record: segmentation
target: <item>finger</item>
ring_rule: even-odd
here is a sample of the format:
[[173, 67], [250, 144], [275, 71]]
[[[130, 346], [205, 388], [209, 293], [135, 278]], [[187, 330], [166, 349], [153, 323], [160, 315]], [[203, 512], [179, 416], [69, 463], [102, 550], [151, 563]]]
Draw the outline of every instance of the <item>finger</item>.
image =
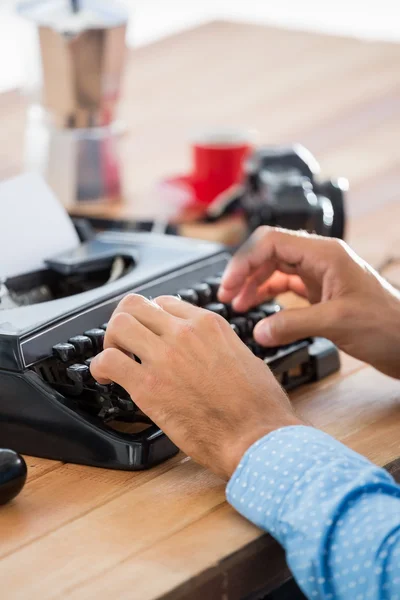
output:
[[186, 319], [186, 320], [194, 318], [199, 314], [200, 308], [189, 303], [172, 296], [160, 296], [155, 299], [155, 302], [167, 313], [171, 315], [180, 319]]
[[132, 316], [145, 327], [155, 334], [160, 336], [167, 332], [174, 325], [171, 322], [171, 314], [163, 310], [159, 304], [140, 295], [136, 294], [128, 294], [120, 302], [114, 314], [117, 314], [121, 312], [130, 314]]
[[111, 381], [120, 385], [126, 390], [133, 385], [138, 386], [141, 379], [142, 367], [131, 358], [116, 348], [108, 348], [94, 357], [90, 365], [90, 370], [93, 377], [101, 384], [106, 384]]
[[301, 232], [295, 232], [269, 227], [262, 227], [257, 230], [231, 260], [223, 276], [219, 294], [221, 301], [229, 302], [239, 293], [247, 278], [262, 268], [268, 277], [277, 269], [299, 274], [305, 256], [315, 256], [316, 246], [326, 243], [324, 239]]
[[218, 292], [218, 299], [225, 303], [230, 302], [235, 298], [242, 288], [249, 277], [253, 275], [258, 282], [264, 281], [273, 274], [276, 269], [276, 261], [273, 255], [268, 258], [263, 258], [263, 260], [256, 260], [255, 252], [257, 252], [262, 240], [260, 238], [260, 229], [258, 229], [236, 253], [228, 264], [222, 277], [220, 286]]
[[287, 344], [301, 339], [313, 336], [321, 336], [326, 337], [334, 341], [335, 333], [335, 328], [340, 327], [340, 323], [335, 323], [336, 307], [337, 303], [333, 302], [319, 303], [306, 308], [296, 309], [286, 309], [278, 313], [259, 322], [254, 329], [254, 338], [261, 345], [271, 347]]
[[287, 292], [293, 292], [304, 298], [308, 298], [308, 294], [306, 286], [300, 277], [286, 274], [276, 271], [268, 280], [261, 285], [254, 284], [252, 279], [248, 280], [242, 289], [232, 303], [235, 310], [239, 312], [244, 312], [253, 306]]
[[[275, 261], [272, 263], [268, 262], [259, 267], [256, 271], [249, 276], [245, 281], [237, 296], [231, 301], [235, 307], [239, 298], [242, 298], [245, 292], [247, 306], [252, 306], [253, 304], [260, 285], [274, 277], [275, 273], [279, 273], [283, 281], [287, 281], [283, 276], [296, 274], [297, 267], [293, 265], [285, 263], [281, 261]], [[284, 293], [282, 290], [276, 293]], [[242, 300], [238, 301], [241, 305]], [[272, 270], [275, 268], [275, 272]]]
[[[262, 265], [262, 266], [246, 279], [238, 295], [233, 299], [232, 304], [236, 310], [245, 310], [253, 305], [253, 301], [256, 297], [258, 288], [267, 280], [274, 276], [274, 271], [275, 265], [267, 264]], [[224, 292], [218, 296], [224, 295]]]
[[275, 275], [263, 285], [258, 288], [258, 293], [261, 298], [260, 301], [288, 292], [292, 292], [304, 298], [308, 298], [308, 291], [305, 283], [298, 275], [288, 275], [277, 272], [275, 278]]
[[130, 314], [123, 312], [118, 312], [112, 316], [107, 328], [104, 343], [104, 348], [117, 348], [140, 358], [141, 361], [148, 362], [155, 356], [161, 352], [162, 342], [161, 338], [141, 323], [134, 317]]

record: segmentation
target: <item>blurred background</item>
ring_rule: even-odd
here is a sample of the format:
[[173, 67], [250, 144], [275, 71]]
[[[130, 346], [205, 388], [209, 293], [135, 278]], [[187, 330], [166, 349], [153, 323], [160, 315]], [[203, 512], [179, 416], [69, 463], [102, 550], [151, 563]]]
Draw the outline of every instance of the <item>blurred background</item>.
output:
[[[376, 224], [380, 218], [387, 229], [396, 219], [388, 219], [388, 212], [397, 210], [400, 181], [400, 162], [397, 149], [400, 131], [400, 31], [395, 0], [279, 0], [202, 0], [198, 2], [179, 0], [120, 0], [129, 17], [124, 48], [125, 28], [116, 47], [111, 44], [105, 52], [111, 62], [102, 58], [105, 46], [95, 48], [94, 39], [75, 43], [68, 35], [41, 39], [42, 51], [47, 58], [45, 85], [42, 80], [37, 27], [17, 15], [14, 0], [0, 0], [0, 181], [32, 168], [51, 174], [45, 177], [57, 196], [73, 216], [114, 219], [179, 221], [187, 235], [228, 241], [248, 234], [248, 230], [236, 232], [234, 223], [228, 231], [203, 225], [199, 230], [185, 229], [187, 223], [201, 220], [196, 212], [188, 214], [180, 207], [200, 198], [196, 178], [201, 179], [193, 160], [193, 139], [200, 132], [227, 129], [255, 134], [251, 148], [298, 142], [305, 146], [321, 164], [321, 178], [348, 178], [351, 192], [345, 196], [348, 219], [347, 237], [367, 259], [376, 256], [375, 263], [393, 250], [383, 248]], [[81, 102], [94, 78], [101, 87], [112, 73], [113, 87], [94, 97], [90, 124]], [[41, 4], [54, 7], [56, 0], [24, 0], [26, 5]], [[56, 127], [38, 122], [48, 108]], [[115, 1], [89, 0], [110, 10]], [[358, 232], [374, 227], [375, 247], [366, 234]], [[206, 202], [197, 202], [202, 218]], [[110, 68], [106, 78], [100, 69]]]
[[[215, 20], [225, 20], [274, 25], [292, 28], [365, 38], [396, 41], [400, 40], [400, 29], [397, 16], [398, 4], [395, 0], [310, 0], [282, 0], [278, 2], [270, 0], [202, 0], [198, 2], [179, 0], [121, 0], [132, 14], [128, 35], [128, 45], [133, 46], [140, 46], [195, 26]], [[35, 28], [17, 16], [14, 11], [16, 0], [0, 0], [0, 92], [26, 84], [28, 78], [33, 79], [36, 62], [33, 56], [28, 64], [25, 55], [33, 48], [32, 41], [35, 35]]]

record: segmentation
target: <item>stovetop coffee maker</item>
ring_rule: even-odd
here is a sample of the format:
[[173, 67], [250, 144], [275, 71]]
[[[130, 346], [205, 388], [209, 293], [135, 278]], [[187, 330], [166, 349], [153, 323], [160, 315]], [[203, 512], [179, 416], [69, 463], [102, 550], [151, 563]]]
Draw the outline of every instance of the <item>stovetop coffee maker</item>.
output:
[[42, 86], [39, 103], [29, 109], [25, 149], [27, 170], [39, 170], [63, 204], [68, 206], [76, 202], [104, 199], [112, 200], [121, 198], [121, 181], [118, 151], [118, 138], [121, 130], [116, 120], [116, 111], [126, 51], [125, 41], [128, 18], [127, 10], [113, 0], [26, 0], [18, 4], [18, 13], [32, 21], [37, 25], [42, 72]]

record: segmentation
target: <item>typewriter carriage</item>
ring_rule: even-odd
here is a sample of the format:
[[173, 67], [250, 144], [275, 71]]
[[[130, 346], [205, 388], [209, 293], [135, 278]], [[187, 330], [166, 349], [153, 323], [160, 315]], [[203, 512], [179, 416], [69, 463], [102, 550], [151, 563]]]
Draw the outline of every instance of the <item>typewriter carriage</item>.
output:
[[[8, 303], [16, 307], [29, 305], [68, 297], [98, 288], [125, 276], [134, 268], [136, 260], [134, 255], [117, 253], [111, 247], [96, 241], [91, 241], [81, 245], [77, 251], [50, 259], [46, 263], [47, 268], [6, 279], [2, 282], [8, 297]], [[2, 299], [0, 294], [0, 311], [2, 307]], [[3, 306], [4, 304], [4, 292], [3, 290]]]

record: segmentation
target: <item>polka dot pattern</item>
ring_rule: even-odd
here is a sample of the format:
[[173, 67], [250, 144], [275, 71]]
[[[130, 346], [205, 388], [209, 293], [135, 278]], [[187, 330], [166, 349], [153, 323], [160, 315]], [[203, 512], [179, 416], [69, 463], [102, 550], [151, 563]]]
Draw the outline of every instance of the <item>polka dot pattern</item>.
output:
[[282, 428], [256, 442], [243, 457], [227, 487], [227, 499], [241, 514], [276, 538], [285, 549], [287, 561], [298, 583], [308, 598], [326, 600], [400, 600], [400, 489], [389, 474], [321, 431], [305, 426]]

